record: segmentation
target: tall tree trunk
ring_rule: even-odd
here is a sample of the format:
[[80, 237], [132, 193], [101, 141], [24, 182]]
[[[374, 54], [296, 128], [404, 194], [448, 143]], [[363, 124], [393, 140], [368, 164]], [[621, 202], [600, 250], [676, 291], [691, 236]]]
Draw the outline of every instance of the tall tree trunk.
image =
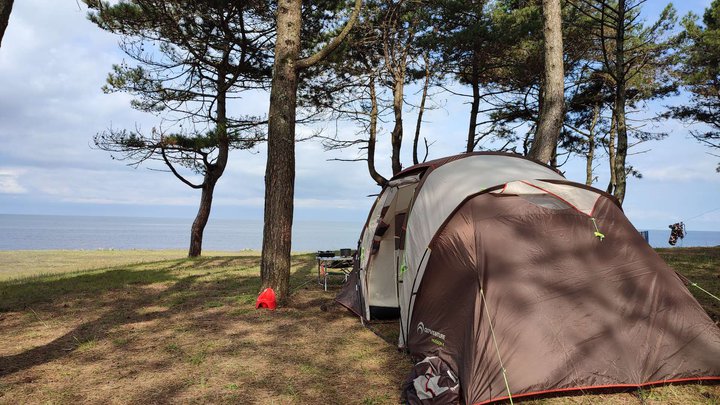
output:
[[627, 130], [625, 113], [626, 101], [626, 91], [624, 43], [625, 31], [626, 9], [626, 0], [619, 0], [617, 7], [618, 13], [616, 32], [615, 66], [616, 86], [615, 108], [617, 131], [617, 148], [614, 168], [616, 180], [614, 195], [622, 205], [626, 190], [626, 161], [628, 146]]
[[271, 85], [267, 143], [268, 153], [265, 176], [265, 196], [263, 242], [261, 261], [261, 274], [262, 288], [272, 287], [280, 304], [284, 303], [288, 296], [291, 259], [291, 238], [294, 202], [295, 158], [295, 130], [298, 76], [298, 70], [310, 67], [323, 59], [339, 46], [352, 28], [360, 12], [362, 0], [355, 0], [355, 5], [349, 20], [341, 32], [316, 53], [306, 58], [299, 59], [301, 42], [302, 0], [279, 0], [277, 7], [277, 26], [275, 44], [275, 60]]
[[384, 187], [388, 180], [378, 173], [375, 166], [375, 156], [377, 132], [378, 106], [375, 82], [375, 77], [374, 75], [370, 78], [369, 85], [369, 89], [371, 105], [368, 142], [367, 157], [368, 170], [370, 175], [373, 179], [380, 187]]
[[[401, 158], [400, 154], [402, 145], [403, 133], [403, 127], [402, 116], [404, 100], [404, 85], [408, 60], [409, 47], [414, 37], [415, 28], [417, 21], [412, 22], [408, 31], [401, 27], [400, 16], [403, 12], [404, 2], [388, 2], [389, 8], [381, 24], [383, 39], [383, 53], [386, 70], [390, 75], [393, 98], [394, 125], [391, 135], [391, 159], [393, 176], [402, 170]], [[405, 32], [406, 38], [402, 41], [400, 32]]]
[[290, 262], [295, 170], [295, 133], [297, 82], [297, 73], [295, 64], [299, 56], [301, 29], [301, 0], [279, 0], [277, 14], [277, 29], [275, 45], [275, 61], [271, 86], [267, 144], [268, 153], [265, 176], [265, 196], [263, 242], [261, 266], [262, 288], [272, 287], [281, 303], [287, 298], [289, 291]]
[[610, 180], [606, 191], [610, 194], [613, 194], [617, 183], [616, 178], [615, 168], [616, 152], [616, 131], [617, 127], [616, 123], [617, 121], [615, 111], [615, 105], [613, 105], [613, 109], [612, 113], [611, 122], [608, 145], [609, 164]]
[[475, 146], [475, 141], [477, 122], [477, 117], [479, 112], [480, 98], [480, 93], [479, 76], [477, 66], [477, 53], [474, 53], [473, 58], [473, 63], [471, 75], [472, 99], [470, 117], [468, 131], [467, 135], [466, 152], [469, 153], [473, 151]]
[[395, 77], [393, 84], [393, 97], [394, 127], [391, 136], [392, 155], [391, 158], [393, 175], [399, 173], [402, 169], [400, 153], [402, 144], [403, 133], [402, 110], [403, 106], [404, 84], [404, 76], [399, 77]]
[[429, 56], [426, 54], [424, 55], [425, 63], [425, 78], [424, 82], [422, 95], [416, 124], [415, 132], [413, 142], [413, 164], [419, 164], [418, 151], [418, 145], [421, 129], [422, 122], [422, 118], [424, 113], [426, 100], [428, 92], [430, 81], [431, 73]]
[[586, 156], [586, 182], [585, 180], [586, 185], [591, 186], [594, 180], [593, 171], [594, 152], [595, 146], [595, 138], [593, 133], [588, 140], [588, 149], [589, 147], [588, 153]]
[[596, 103], [593, 108], [592, 118], [588, 133], [588, 152], [586, 156], [586, 185], [591, 186], [594, 178], [593, 173], [594, 154], [596, 146], [596, 135], [595, 130], [599, 119], [600, 111], [600, 104]]
[[8, 25], [14, 0], [0, 0], [0, 46], [4, 35], [5, 31]]
[[530, 156], [542, 162], [549, 162], [552, 158], [559, 136], [563, 121], [564, 109], [564, 75], [561, 9], [560, 0], [543, 0], [544, 50], [544, 60], [543, 103], [541, 108], [537, 130], [530, 152]]

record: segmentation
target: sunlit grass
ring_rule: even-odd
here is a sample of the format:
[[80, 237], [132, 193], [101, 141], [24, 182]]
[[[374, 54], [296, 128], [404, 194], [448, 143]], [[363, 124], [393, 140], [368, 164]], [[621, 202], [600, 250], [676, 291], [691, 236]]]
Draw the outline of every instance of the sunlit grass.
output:
[[[276, 311], [256, 310], [253, 305], [260, 287], [258, 256], [236, 253], [211, 255], [189, 260], [182, 251], [79, 251], [0, 252], [0, 262], [5, 270], [10, 262], [16, 263], [16, 272], [6, 271], [0, 285], [0, 380], [0, 403], [103, 403], [111, 400], [123, 403], [312, 403], [397, 404], [400, 384], [410, 367], [409, 359], [396, 351], [397, 327], [396, 323], [374, 324], [372, 334], [342, 308], [330, 306], [335, 291], [326, 292], [316, 285], [315, 261], [312, 254], [294, 255], [291, 288], [294, 293], [289, 305]], [[649, 388], [621, 393], [591, 393], [527, 401], [533, 404], [720, 404], [720, 386], [690, 384]], [[720, 248], [660, 250], [661, 255], [680, 273], [715, 293], [719, 292]], [[693, 291], [710, 315], [719, 313], [716, 303]], [[39, 275], [32, 262], [40, 257], [40, 269], [47, 275]]]
[[[16, 250], [14, 251], [0, 251], [0, 280], [12, 279], [71, 272], [93, 269], [103, 269], [131, 264], [144, 263], [187, 258], [187, 250]], [[205, 256], [256, 256], [260, 253], [256, 251], [229, 252], [213, 251], [206, 251]]]

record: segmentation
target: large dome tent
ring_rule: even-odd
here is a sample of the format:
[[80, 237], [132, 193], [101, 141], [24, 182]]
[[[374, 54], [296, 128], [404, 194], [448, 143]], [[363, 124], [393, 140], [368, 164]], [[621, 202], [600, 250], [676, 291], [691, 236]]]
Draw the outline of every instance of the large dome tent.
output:
[[417, 360], [436, 355], [458, 376], [463, 403], [475, 404], [544, 393], [597, 388], [632, 387], [676, 381], [720, 380], [720, 332], [675, 274], [634, 229], [613, 197], [591, 187], [567, 181], [552, 168], [516, 155], [492, 153], [470, 153], [432, 161], [406, 169], [394, 177], [378, 196], [361, 234], [355, 269], [336, 299], [365, 320], [399, 316], [400, 336], [398, 344]]

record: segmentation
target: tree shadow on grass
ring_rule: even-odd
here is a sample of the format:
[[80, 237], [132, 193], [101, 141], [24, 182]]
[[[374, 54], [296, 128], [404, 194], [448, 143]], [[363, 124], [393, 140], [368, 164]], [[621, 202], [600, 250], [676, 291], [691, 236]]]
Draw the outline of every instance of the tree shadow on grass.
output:
[[[75, 351], [84, 343], [105, 338], [109, 330], [119, 325], [150, 320], [166, 314], [161, 312], [149, 314], [141, 314], [136, 311], [157, 299], [157, 293], [149, 292], [137, 292], [135, 297], [118, 299], [99, 317], [91, 321], [83, 323], [48, 343], [15, 355], [0, 357], [0, 377], [41, 364], [46, 363]], [[92, 292], [98, 294], [103, 291], [113, 288], [119, 288], [133, 282], [141, 282], [147, 284], [155, 282], [162, 282], [176, 279], [169, 274], [169, 270], [152, 271], [144, 276], [133, 277], [147, 272], [116, 270], [103, 273], [85, 275], [45, 282], [34, 282], [29, 285], [20, 285], [20, 290], [38, 288], [49, 293], [48, 301], [70, 293], [83, 293]], [[171, 294], [175, 291], [182, 291], [192, 285], [198, 276], [189, 276], [178, 280], [164, 294]], [[40, 300], [31, 300], [24, 305]]]
[[24, 309], [33, 305], [57, 301], [69, 295], [84, 294], [99, 294], [105, 291], [124, 287], [128, 285], [142, 285], [172, 281], [176, 281], [177, 277], [172, 274], [172, 266], [159, 269], [138, 271], [125, 268], [75, 275], [71, 277], [63, 277], [53, 276], [34, 278], [24, 281], [12, 281], [0, 282], [0, 312]]
[[[229, 276], [222, 279], [207, 281], [196, 287], [197, 279], [212, 273], [188, 275], [181, 275], [188, 260], [171, 262], [159, 268], [145, 269], [148, 263], [100, 271], [96, 270], [68, 275], [56, 275], [0, 282], [0, 312], [19, 311], [35, 305], [50, 304], [82, 297], [91, 299], [90, 305], [101, 303], [103, 292], [133, 288], [129, 295], [116, 298], [103, 310], [103, 315], [91, 321], [86, 322], [48, 343], [16, 355], [0, 357], [0, 377], [52, 360], [72, 352], [85, 341], [105, 338], [109, 330], [120, 325], [171, 316], [175, 313], [204, 307], [209, 299], [227, 296], [237, 296], [238, 292], [255, 290], [260, 286], [255, 277]], [[143, 314], [137, 310], [155, 303], [169, 304], [170, 310]], [[170, 282], [175, 282], [161, 292], [150, 290], [146, 291], [133, 287]], [[218, 258], [190, 260], [194, 268], [201, 268]], [[223, 266], [234, 262], [244, 262], [243, 258], [222, 259]]]
[[[255, 402], [259, 397], [304, 403], [388, 402], [396, 397], [399, 378], [409, 367], [393, 348], [366, 331], [355, 318], [344, 310], [322, 312], [319, 306], [332, 301], [335, 292], [326, 292], [316, 285], [316, 265], [310, 256], [295, 257], [291, 283], [294, 292], [288, 306], [274, 311], [254, 310], [254, 301], [261, 283], [255, 269], [259, 258], [252, 262], [210, 258], [176, 262], [146, 270], [140, 266], [74, 275], [65, 279], [54, 277], [16, 282], [11, 286], [28, 292], [39, 288], [46, 296], [23, 300], [21, 296], [2, 302], [7, 311], [16, 311], [33, 304], [46, 317], [65, 317], [69, 311], [55, 301], [70, 302], [81, 297], [84, 320], [48, 343], [11, 355], [0, 357], [0, 381], [13, 382], [11, 396], [34, 391], [22, 381], [27, 379], [77, 394], [78, 402], [109, 395], [131, 402], [164, 402], [183, 401], [193, 398], [202, 402]], [[47, 381], [58, 367], [85, 376], [92, 387], [105, 383], [87, 374], [101, 366], [107, 379], [119, 385], [112, 392], [88, 394], [75, 392], [75, 383]], [[29, 332], [30, 326], [16, 326], [19, 335]], [[9, 288], [9, 283], [0, 283], [0, 288]], [[33, 368], [50, 363], [50, 368]]]

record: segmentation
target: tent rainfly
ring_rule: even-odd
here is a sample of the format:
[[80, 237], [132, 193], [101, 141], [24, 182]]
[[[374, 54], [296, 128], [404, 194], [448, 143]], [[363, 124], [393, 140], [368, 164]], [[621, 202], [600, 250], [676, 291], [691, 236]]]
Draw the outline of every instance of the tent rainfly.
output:
[[400, 317], [399, 347], [406, 349], [416, 361], [432, 356], [439, 357], [458, 376], [463, 404], [482, 404], [499, 400], [558, 392], [618, 387], [639, 387], [670, 382], [720, 380], [720, 331], [676, 275], [636, 231], [612, 196], [593, 188], [568, 181], [551, 168], [520, 156], [495, 153], [473, 153], [449, 157], [410, 167], [392, 178], [377, 198], [362, 232], [353, 271], [336, 300], [367, 321]]

